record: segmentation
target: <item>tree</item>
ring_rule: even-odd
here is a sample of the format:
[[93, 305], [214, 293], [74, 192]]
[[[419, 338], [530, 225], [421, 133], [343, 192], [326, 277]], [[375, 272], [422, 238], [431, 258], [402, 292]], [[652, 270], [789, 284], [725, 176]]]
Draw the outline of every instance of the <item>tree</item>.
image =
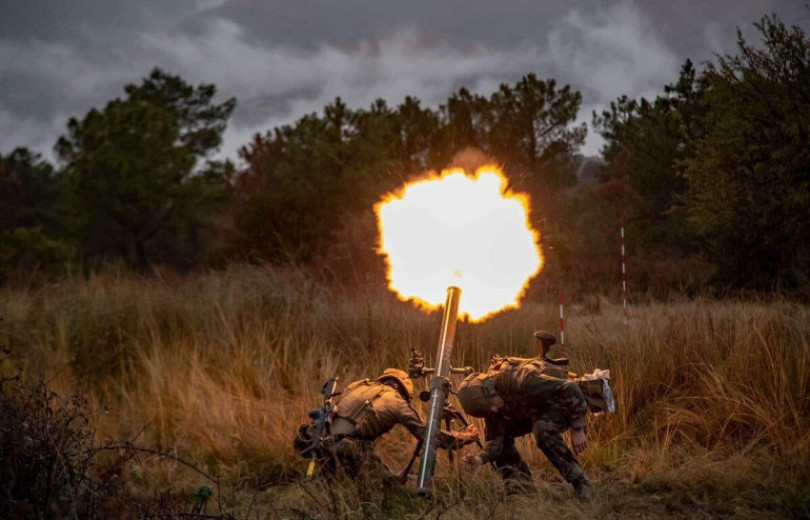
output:
[[557, 188], [570, 185], [576, 182], [575, 154], [584, 141], [586, 134], [586, 125], [572, 126], [581, 104], [581, 94], [567, 86], [558, 89], [555, 79], [541, 80], [533, 74], [527, 74], [512, 87], [504, 83], [490, 98], [489, 153], [504, 160], [508, 171], [529, 177], [530, 182], [524, 187], [533, 191], [538, 188]]
[[683, 160], [683, 172], [689, 184], [687, 203], [690, 218], [700, 235], [711, 259], [721, 267], [720, 272], [726, 282], [739, 287], [769, 288], [807, 283], [810, 270], [810, 161], [810, 42], [799, 27], [788, 28], [773, 15], [764, 17], [756, 26], [762, 34], [764, 47], [749, 45], [738, 30], [738, 56], [721, 56], [716, 64], [709, 64], [704, 74], [708, 111], [687, 126], [689, 143], [692, 153]]
[[474, 94], [463, 88], [453, 95], [438, 113], [422, 107], [416, 98], [406, 97], [403, 103], [393, 108], [378, 99], [367, 109], [351, 110], [339, 99], [325, 108], [322, 115], [310, 114], [296, 122], [257, 137], [240, 152], [247, 165], [237, 181], [238, 205], [234, 210], [237, 233], [234, 246], [241, 251], [277, 262], [308, 263], [319, 257], [333, 256], [335, 245], [347, 245], [347, 236], [366, 238], [365, 251], [373, 252], [373, 204], [385, 193], [397, 188], [415, 174], [444, 167], [460, 149], [471, 146], [502, 152], [498, 158], [519, 175], [518, 189], [535, 192], [542, 186], [555, 188], [568, 182], [573, 171], [573, 153], [584, 139], [584, 127], [569, 129], [580, 103], [579, 94], [566, 87], [558, 89], [554, 80], [542, 81], [530, 74], [513, 87], [506, 85], [490, 99]]
[[[428, 109], [423, 109], [416, 98], [407, 97], [401, 105], [391, 109], [384, 100], [376, 100], [368, 109], [350, 110], [340, 98], [325, 107], [322, 115], [310, 114], [289, 125], [257, 137], [239, 152], [247, 165], [238, 177], [237, 194], [238, 205], [234, 210], [237, 233], [234, 247], [250, 255], [281, 263], [306, 263], [329, 254], [337, 243], [346, 244], [347, 225], [356, 225], [357, 219], [373, 220], [372, 206], [381, 195], [397, 187], [411, 175], [422, 172], [431, 165], [433, 144], [438, 138], [440, 124], [438, 116]], [[364, 231], [366, 250], [372, 251], [375, 238]]]
[[55, 173], [53, 167], [38, 154], [24, 148], [17, 148], [5, 157], [0, 154], [0, 209], [0, 263], [0, 280], [7, 279], [16, 271], [24, 272], [57, 270], [72, 257], [73, 250], [66, 241], [66, 230], [63, 224], [66, 216], [63, 204], [65, 186], [62, 177]]
[[42, 159], [41, 155], [24, 148], [17, 148], [5, 157], [0, 154], [0, 205], [4, 208], [0, 215], [0, 230], [5, 231], [21, 227], [44, 227], [52, 228], [57, 225], [56, 208], [64, 187], [61, 178], [56, 175], [52, 165]]
[[[159, 252], [165, 256], [199, 226], [211, 204], [221, 194], [223, 165], [215, 162], [200, 163], [219, 146], [226, 122], [235, 105], [234, 98], [214, 105], [215, 86], [211, 85], [190, 86], [180, 78], [156, 69], [139, 85], [125, 86], [126, 98], [111, 100], [101, 112], [93, 108], [80, 122], [73, 117], [68, 124], [68, 134], [60, 138], [56, 146], [57, 155], [63, 161], [75, 200], [75, 206], [79, 221], [79, 238], [86, 252], [93, 257], [121, 257], [133, 268], [143, 269]], [[181, 233], [152, 251], [149, 246], [158, 234], [168, 230]]]
[[460, 150], [471, 147], [483, 149], [487, 148], [487, 135], [491, 117], [489, 113], [489, 101], [485, 97], [472, 93], [466, 88], [462, 87], [458, 92], [451, 95], [446, 104], [440, 107], [442, 117], [441, 156], [446, 161]]
[[684, 237], [683, 211], [681, 211], [681, 199], [686, 189], [686, 182], [678, 166], [689, 153], [684, 127], [693, 123], [695, 117], [705, 109], [702, 95], [703, 87], [691, 61], [687, 60], [682, 67], [678, 81], [665, 87], [664, 94], [651, 101], [643, 98], [635, 100], [622, 96], [600, 115], [593, 113], [593, 125], [606, 141], [602, 151], [613, 177], [626, 175], [633, 197], [624, 201], [625, 207], [621, 213], [634, 221], [637, 231], [643, 230], [644, 240], [648, 246], [666, 245], [689, 249], [689, 243]]
[[528, 74], [514, 85], [503, 83], [489, 98], [471, 93], [464, 87], [452, 95], [446, 104], [441, 107], [444, 125], [442, 147], [447, 160], [462, 148], [472, 147], [478, 148], [502, 162], [519, 189], [534, 193], [572, 185], [576, 180], [576, 165], [575, 154], [585, 141], [586, 125], [572, 126], [581, 104], [581, 94], [567, 86], [558, 89], [555, 79], [541, 80], [534, 74]]

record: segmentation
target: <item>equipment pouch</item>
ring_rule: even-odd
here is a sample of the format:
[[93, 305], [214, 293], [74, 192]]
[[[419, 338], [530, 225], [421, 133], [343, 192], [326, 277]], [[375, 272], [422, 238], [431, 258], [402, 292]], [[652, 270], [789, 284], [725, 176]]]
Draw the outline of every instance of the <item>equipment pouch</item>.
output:
[[364, 422], [370, 415], [376, 414], [372, 404], [384, 391], [379, 383], [373, 383], [368, 380], [364, 380], [350, 385], [342, 394], [336, 406], [335, 415], [332, 431], [334, 435], [352, 435]]
[[615, 412], [616, 406], [615, 400], [609, 382], [609, 370], [597, 369], [593, 373], [585, 375], [577, 379], [576, 382], [580, 388], [587, 402], [590, 411], [595, 414]]

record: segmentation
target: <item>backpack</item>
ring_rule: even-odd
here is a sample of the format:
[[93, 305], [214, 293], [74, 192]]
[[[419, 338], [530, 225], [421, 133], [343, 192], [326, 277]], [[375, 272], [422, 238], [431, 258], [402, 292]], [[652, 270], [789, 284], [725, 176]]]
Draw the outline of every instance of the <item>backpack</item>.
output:
[[512, 376], [507, 380], [512, 382], [518, 389], [529, 374], [541, 374], [545, 377], [576, 382], [585, 397], [589, 410], [596, 415], [603, 413], [614, 413], [616, 406], [615, 399], [609, 384], [610, 370], [596, 369], [591, 373], [581, 376], [569, 371], [562, 367], [547, 363], [538, 358], [520, 358], [495, 355], [491, 360], [488, 374], [494, 378], [499, 372], [510, 371]]
[[575, 379], [583, 394], [587, 402], [590, 411], [596, 415], [603, 413], [611, 413], [615, 412], [616, 406], [615, 400], [609, 382], [610, 373], [609, 370], [595, 369], [593, 373], [584, 375]]
[[518, 385], [522, 383], [529, 374], [539, 374], [556, 379], [567, 380], [575, 375], [564, 368], [545, 362], [539, 358], [521, 358], [496, 355], [491, 358], [488, 374], [492, 374], [505, 371], [510, 371], [515, 375], [511, 376]]
[[339, 397], [336, 403], [331, 422], [334, 424], [337, 419], [342, 419], [349, 422], [353, 427], [353, 431], [347, 431], [339, 432], [343, 435], [350, 435], [355, 431], [371, 416], [377, 416], [372, 403], [377, 399], [385, 392], [388, 387], [380, 383], [372, 381], [368, 379], [364, 379], [353, 383], [346, 387]]

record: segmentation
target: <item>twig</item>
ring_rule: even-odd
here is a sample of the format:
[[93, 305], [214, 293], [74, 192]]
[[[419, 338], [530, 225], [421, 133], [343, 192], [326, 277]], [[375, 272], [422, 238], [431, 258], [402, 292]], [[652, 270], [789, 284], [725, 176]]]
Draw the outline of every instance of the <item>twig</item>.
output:
[[[214, 518], [220, 518], [224, 515], [222, 505], [220, 480], [212, 476], [203, 471], [195, 465], [174, 455], [153, 449], [136, 446], [129, 442], [112, 443], [98, 448], [101, 450], [111, 450], [124, 449], [139, 452], [148, 453], [173, 460], [193, 470], [208, 479], [215, 484], [217, 491], [217, 501], [220, 516]], [[231, 518], [234, 517], [227, 515]]]

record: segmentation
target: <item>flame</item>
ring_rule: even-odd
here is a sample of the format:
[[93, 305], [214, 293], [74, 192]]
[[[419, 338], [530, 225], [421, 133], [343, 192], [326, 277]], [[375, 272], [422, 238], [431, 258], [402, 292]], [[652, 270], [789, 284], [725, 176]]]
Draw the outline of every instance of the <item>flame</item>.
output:
[[505, 309], [519, 307], [519, 302], [530, 280], [543, 268], [543, 258], [539, 244], [539, 233], [529, 224], [529, 203], [526, 195], [509, 191], [506, 178], [499, 168], [490, 165], [479, 168], [473, 176], [460, 169], [445, 170], [405, 185], [396, 192], [388, 194], [375, 207], [380, 235], [379, 252], [384, 255], [387, 266], [388, 287], [403, 301], [412, 301], [427, 309], [435, 309], [444, 304], [448, 286], [459, 286], [462, 291], [459, 314], [473, 321], [482, 321], [491, 315]]

